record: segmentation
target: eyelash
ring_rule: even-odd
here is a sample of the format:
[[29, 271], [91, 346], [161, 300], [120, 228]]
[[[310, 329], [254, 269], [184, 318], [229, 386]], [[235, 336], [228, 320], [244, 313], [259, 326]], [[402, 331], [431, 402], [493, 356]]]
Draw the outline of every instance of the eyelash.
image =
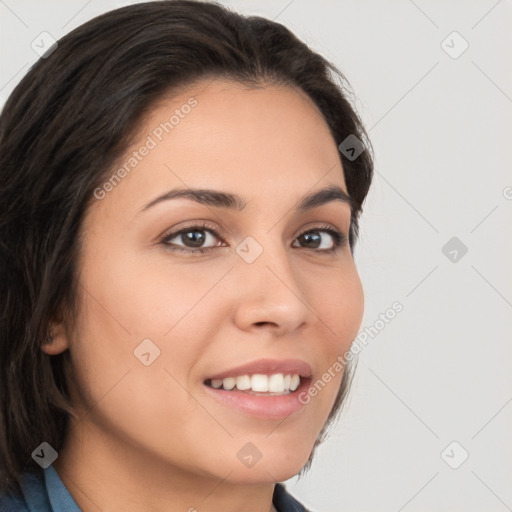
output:
[[[167, 234], [159, 242], [167, 246], [167, 249], [173, 252], [188, 253], [205, 253], [221, 246], [217, 246], [202, 248], [186, 248], [179, 246], [174, 246], [168, 243], [168, 241], [184, 233], [192, 231], [207, 231], [214, 235], [217, 239], [222, 239], [215, 228], [210, 227], [207, 223], [200, 223], [187, 226], [177, 231]], [[316, 252], [332, 254], [336, 252], [340, 247], [348, 245], [347, 237], [344, 234], [328, 225], [324, 225], [307, 229], [299, 234], [297, 238], [305, 234], [313, 232], [326, 232], [332, 236], [333, 240], [333, 247], [330, 249], [311, 249]], [[304, 247], [298, 247], [301, 248], [308, 249]]]

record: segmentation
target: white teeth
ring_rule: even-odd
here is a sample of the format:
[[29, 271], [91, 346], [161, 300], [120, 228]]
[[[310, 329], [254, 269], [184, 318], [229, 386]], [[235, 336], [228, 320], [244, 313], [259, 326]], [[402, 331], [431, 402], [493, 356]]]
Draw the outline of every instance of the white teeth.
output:
[[290, 389], [291, 391], [295, 391], [298, 387], [300, 383], [300, 379], [299, 375], [292, 375], [291, 378], [290, 385]]
[[229, 377], [222, 379], [211, 379], [211, 387], [218, 389], [231, 390], [235, 388], [241, 391], [255, 392], [260, 393], [269, 393], [286, 394], [297, 389], [300, 384], [300, 376], [297, 374], [289, 374], [285, 375], [281, 373], [269, 375], [262, 374], [244, 375], [234, 377]]
[[229, 390], [233, 389], [235, 386], [235, 379], [230, 377], [222, 380], [224, 389]]
[[247, 390], [251, 388], [251, 379], [248, 375], [244, 375], [236, 378], [236, 386], [238, 390]]
[[270, 392], [281, 392], [281, 393], [285, 391], [284, 380], [284, 376], [281, 374], [273, 374], [268, 380], [268, 387]]
[[269, 391], [268, 382], [268, 378], [266, 375], [260, 374], [256, 374], [251, 377], [251, 388], [253, 391], [260, 392], [267, 392]]

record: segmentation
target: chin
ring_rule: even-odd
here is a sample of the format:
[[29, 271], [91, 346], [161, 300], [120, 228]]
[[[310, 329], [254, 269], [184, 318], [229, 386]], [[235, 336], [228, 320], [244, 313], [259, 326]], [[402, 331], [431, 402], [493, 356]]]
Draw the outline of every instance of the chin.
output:
[[[255, 485], [260, 484], [281, 482], [289, 479], [296, 475], [302, 467], [301, 465], [274, 465], [266, 466], [257, 464], [259, 465], [249, 469], [239, 468], [231, 473], [226, 480], [234, 484]], [[223, 478], [227, 475], [219, 475], [220, 478]]]
[[[236, 462], [223, 467], [230, 467], [232, 472], [227, 479], [232, 483], [245, 484], [254, 484], [271, 483], [284, 481], [296, 475], [308, 461], [311, 451], [305, 450], [298, 451], [294, 450], [276, 449], [271, 451], [269, 447], [270, 455], [266, 456], [261, 453], [261, 458], [257, 459], [256, 453], [253, 460], [248, 459], [246, 463], [243, 462], [243, 455], [240, 455], [241, 461], [237, 458]], [[226, 476], [225, 472], [222, 477]]]

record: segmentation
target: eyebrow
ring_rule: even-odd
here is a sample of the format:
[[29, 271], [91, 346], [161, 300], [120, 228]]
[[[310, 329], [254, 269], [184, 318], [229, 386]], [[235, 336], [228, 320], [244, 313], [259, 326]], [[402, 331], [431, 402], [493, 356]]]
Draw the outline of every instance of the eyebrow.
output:
[[[154, 199], [145, 205], [140, 211], [145, 211], [155, 205], [165, 201], [180, 198], [184, 198], [189, 199], [204, 205], [241, 211], [246, 207], [247, 203], [239, 196], [233, 193], [223, 192], [211, 189], [188, 189], [178, 189], [172, 190]], [[355, 205], [353, 200], [347, 193], [337, 186], [332, 185], [322, 189], [308, 194], [302, 198], [296, 208], [298, 211], [306, 211], [334, 201], [339, 201], [349, 205], [352, 211]]]

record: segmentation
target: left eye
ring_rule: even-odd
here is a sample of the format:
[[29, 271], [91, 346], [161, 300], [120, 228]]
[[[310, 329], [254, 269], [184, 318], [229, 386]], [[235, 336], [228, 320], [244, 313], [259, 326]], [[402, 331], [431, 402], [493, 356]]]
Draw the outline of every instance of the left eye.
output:
[[[303, 242], [311, 246], [305, 248], [320, 249], [323, 251], [335, 251], [338, 247], [344, 243], [344, 235], [337, 231], [330, 228], [318, 229], [320, 228], [316, 228], [302, 233], [297, 237], [297, 240], [302, 239]], [[327, 241], [327, 247], [323, 240], [322, 233], [328, 233], [333, 241], [330, 245]]]
[[[192, 253], [203, 253], [223, 245], [216, 244], [206, 247], [202, 247], [208, 240], [207, 232], [212, 239], [220, 239], [218, 233], [212, 228], [201, 225], [189, 226], [178, 231], [168, 234], [161, 240], [170, 250], [179, 252]], [[299, 234], [296, 239], [308, 245], [299, 248], [306, 248], [315, 249], [319, 252], [334, 252], [339, 247], [347, 244], [347, 237], [342, 233], [328, 226], [324, 226], [310, 229]], [[331, 243], [324, 241], [324, 237], [321, 233], [327, 233], [332, 239]], [[178, 238], [185, 245], [177, 245], [173, 240]]]

